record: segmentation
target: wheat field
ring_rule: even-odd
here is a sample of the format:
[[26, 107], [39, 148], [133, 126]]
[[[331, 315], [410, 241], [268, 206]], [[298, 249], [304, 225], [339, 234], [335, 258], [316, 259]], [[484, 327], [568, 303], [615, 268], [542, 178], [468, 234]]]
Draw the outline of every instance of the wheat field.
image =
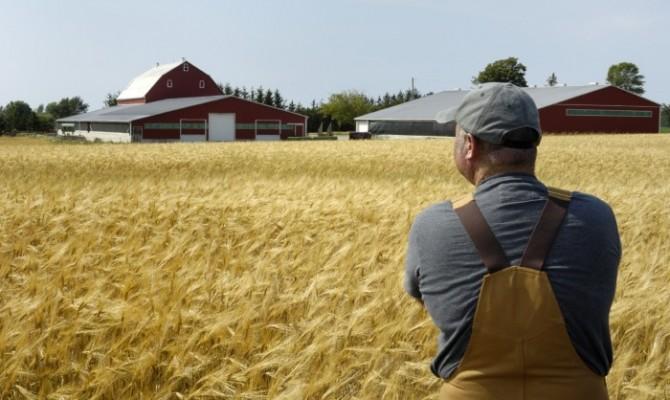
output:
[[[162, 144], [66, 144], [31, 138], [0, 138], [0, 399], [436, 399], [440, 383], [427, 368], [436, 345], [436, 332], [427, 315], [401, 288], [406, 236], [414, 216], [425, 206], [472, 191], [452, 167], [451, 140], [286, 143]], [[670, 212], [670, 135], [591, 135], [546, 137], [540, 147], [538, 175], [546, 184], [595, 194], [613, 205], [622, 237], [623, 255], [611, 320], [615, 359], [608, 381], [611, 399], [670, 399]]]

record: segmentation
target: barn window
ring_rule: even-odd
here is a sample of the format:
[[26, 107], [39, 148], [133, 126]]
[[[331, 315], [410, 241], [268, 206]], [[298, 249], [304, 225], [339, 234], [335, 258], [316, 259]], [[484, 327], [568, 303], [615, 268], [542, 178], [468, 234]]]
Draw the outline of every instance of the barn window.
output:
[[183, 66], [183, 70], [184, 72], [188, 72], [189, 70], [189, 65], [188, 63], [184, 63]]
[[566, 109], [566, 116], [575, 117], [617, 117], [648, 118], [652, 117], [652, 111], [636, 110], [623, 110], [601, 109]]
[[205, 89], [205, 82], [204, 80], [200, 80], [199, 83], [199, 88], [203, 89], [204, 87]]
[[168, 88], [172, 88], [173, 86], [173, 81], [170, 79], [168, 79], [167, 82], [167, 86]]

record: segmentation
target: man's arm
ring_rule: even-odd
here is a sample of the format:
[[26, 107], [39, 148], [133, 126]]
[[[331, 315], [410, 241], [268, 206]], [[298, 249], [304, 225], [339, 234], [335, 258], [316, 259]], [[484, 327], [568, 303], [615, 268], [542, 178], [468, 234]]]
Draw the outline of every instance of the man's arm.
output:
[[419, 250], [417, 240], [418, 232], [416, 220], [410, 231], [409, 236], [406, 256], [405, 265], [405, 272], [404, 287], [406, 292], [411, 296], [417, 300], [423, 305], [423, 303], [418, 281], [420, 270], [420, 263]]

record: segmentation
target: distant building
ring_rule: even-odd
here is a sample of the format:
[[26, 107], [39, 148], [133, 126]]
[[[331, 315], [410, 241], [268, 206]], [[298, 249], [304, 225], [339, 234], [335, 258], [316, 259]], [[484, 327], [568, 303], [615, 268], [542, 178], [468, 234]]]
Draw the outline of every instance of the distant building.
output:
[[[567, 132], [658, 133], [660, 129], [660, 105], [638, 95], [610, 85], [589, 85], [583, 86], [528, 87], [523, 89], [533, 98], [539, 110], [542, 132], [550, 133]], [[435, 121], [436, 115], [440, 112], [459, 105], [468, 90], [448, 90], [355, 118], [357, 131], [384, 134], [454, 136], [454, 123], [440, 124]]]
[[306, 116], [267, 105], [223, 94], [211, 77], [187, 61], [157, 66], [134, 78], [127, 88], [120, 93], [117, 106], [102, 109], [57, 120], [59, 133], [70, 131], [87, 139], [118, 142], [153, 141], [190, 141], [278, 140], [293, 136], [305, 136], [307, 124]]

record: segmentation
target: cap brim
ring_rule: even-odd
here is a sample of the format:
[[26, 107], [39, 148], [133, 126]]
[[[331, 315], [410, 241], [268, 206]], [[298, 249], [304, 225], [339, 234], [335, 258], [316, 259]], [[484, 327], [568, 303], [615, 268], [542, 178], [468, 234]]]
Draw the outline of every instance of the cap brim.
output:
[[455, 120], [456, 111], [458, 107], [454, 107], [438, 112], [435, 116], [435, 118], [436, 122], [444, 124], [447, 123], [451, 122]]

